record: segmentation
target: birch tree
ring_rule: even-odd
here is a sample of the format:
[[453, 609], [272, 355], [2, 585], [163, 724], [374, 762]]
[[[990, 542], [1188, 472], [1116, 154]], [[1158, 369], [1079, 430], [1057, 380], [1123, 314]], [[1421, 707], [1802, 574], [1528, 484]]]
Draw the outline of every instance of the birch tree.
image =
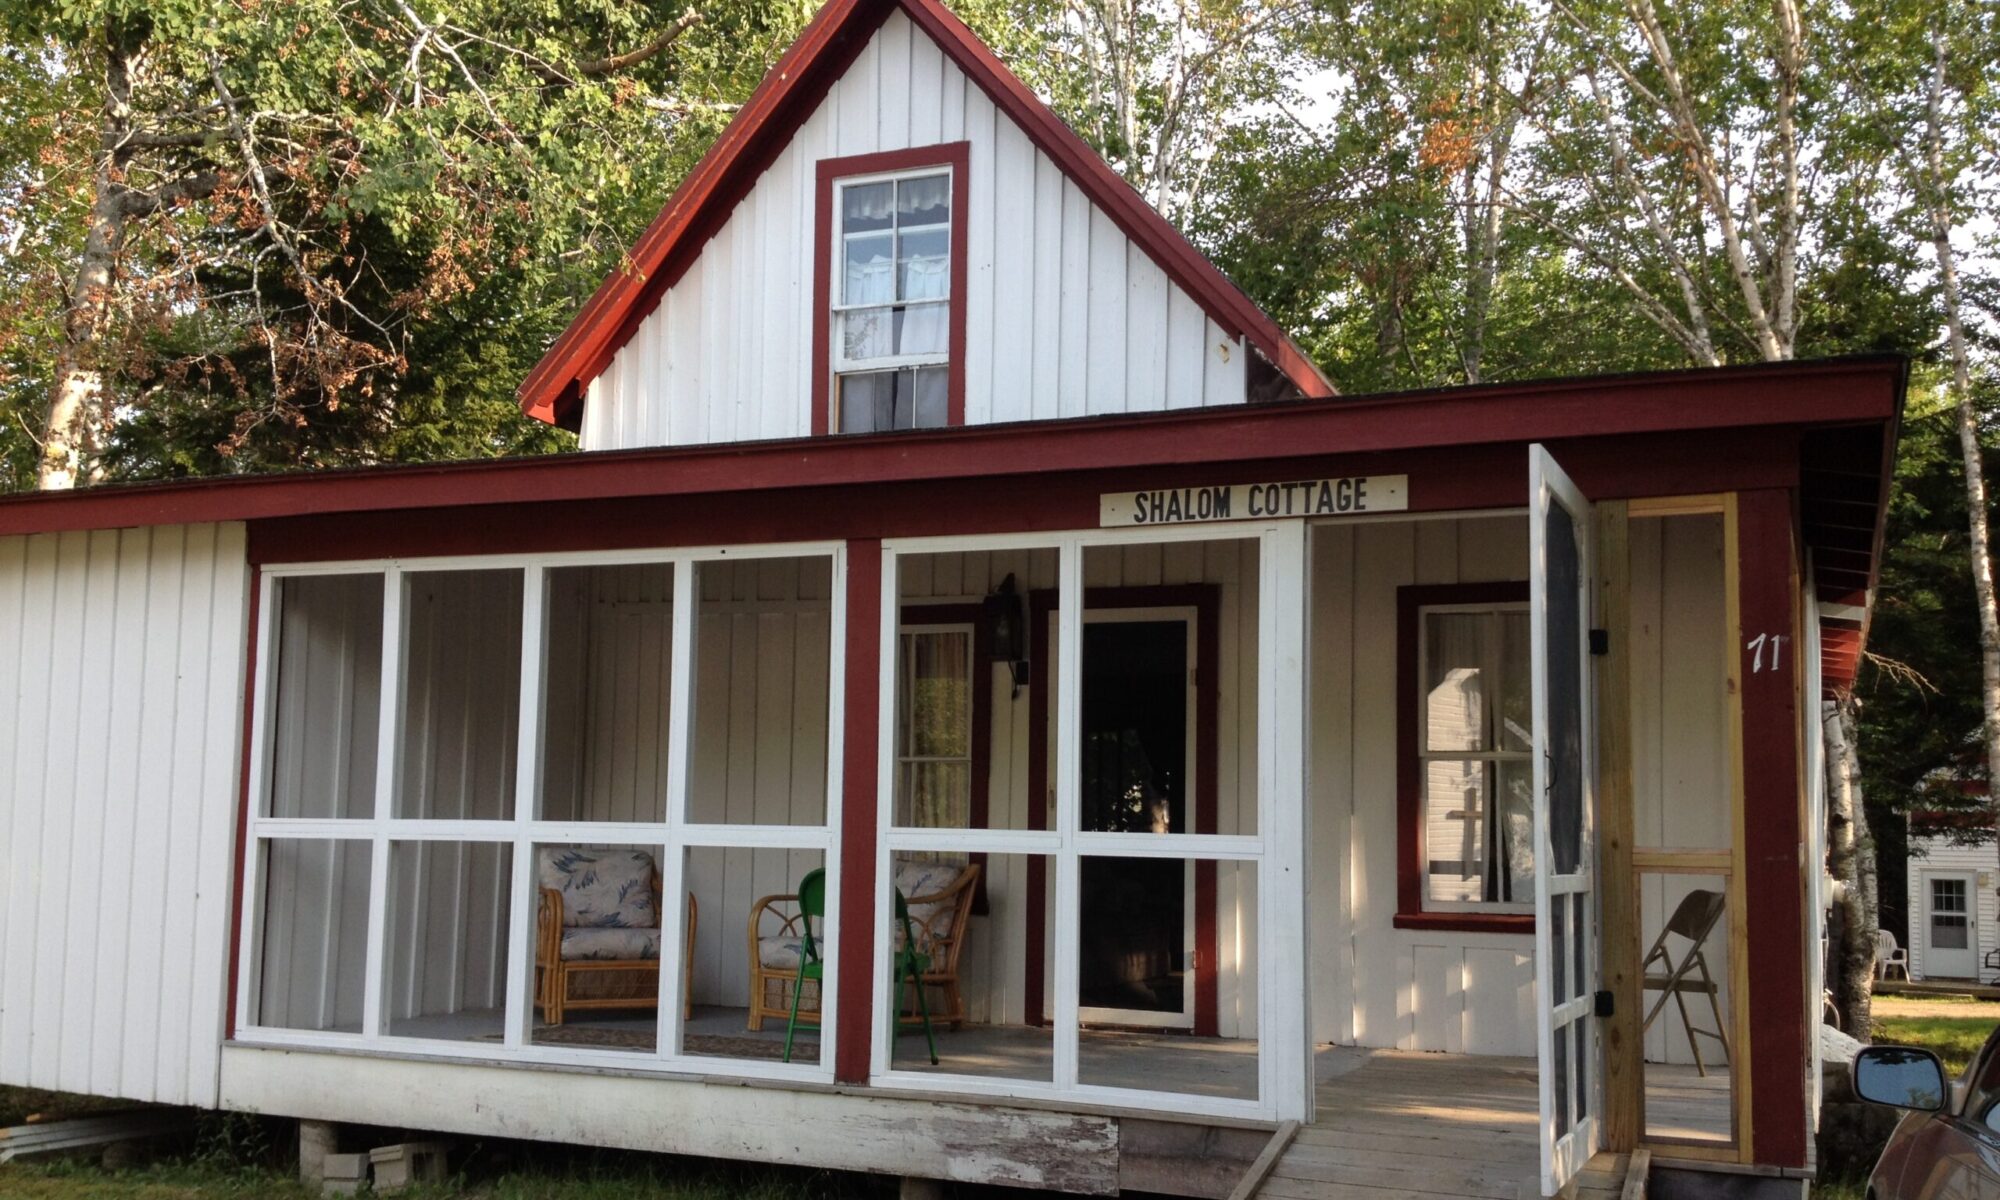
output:
[[1219, 138], [1247, 108], [1285, 95], [1298, 62], [1295, 49], [1318, 19], [1318, 7], [1309, 0], [1057, 0], [1043, 7], [1053, 26], [1023, 65], [1033, 80], [1150, 203], [1171, 220], [1182, 222], [1203, 186]]
[[[2000, 109], [1994, 102], [1993, 75], [2000, 65], [1994, 42], [2000, 27], [1990, 6], [1941, 5], [1929, 28], [1930, 69], [1924, 98], [1920, 155], [1908, 156], [1916, 202], [1935, 265], [1943, 311], [1945, 348], [1967, 499], [1969, 563], [1980, 626], [1981, 691], [1987, 780], [2000, 780], [2000, 608], [1996, 602], [1989, 522], [1990, 506], [1984, 471], [1983, 416], [1976, 398], [1974, 352], [1961, 270], [1960, 242], [1972, 242], [1971, 217], [1991, 216], [1995, 174], [2000, 167], [1994, 128]], [[1992, 816], [2000, 829], [1999, 809]]]
[[1664, 12], [1651, 0], [1625, 0], [1615, 6], [1551, 0], [1555, 33], [1564, 56], [1566, 86], [1522, 105], [1539, 139], [1533, 179], [1508, 187], [1510, 204], [1560, 239], [1580, 263], [1612, 282], [1697, 364], [1714, 365], [1744, 357], [1776, 362], [1793, 357], [1800, 329], [1799, 287], [1814, 146], [1802, 119], [1811, 77], [1807, 29], [1794, 0], [1773, 0], [1763, 9], [1727, 4], [1677, 6]]
[[1842, 917], [1833, 950], [1835, 967], [1827, 982], [1843, 1029], [1866, 1041], [1873, 1027], [1871, 1009], [1876, 933], [1879, 923], [1875, 849], [1865, 806], [1857, 747], [1858, 704], [1851, 692], [1821, 706], [1820, 713], [1828, 750], [1824, 763], [1829, 813], [1829, 871], [1842, 885], [1834, 902]]

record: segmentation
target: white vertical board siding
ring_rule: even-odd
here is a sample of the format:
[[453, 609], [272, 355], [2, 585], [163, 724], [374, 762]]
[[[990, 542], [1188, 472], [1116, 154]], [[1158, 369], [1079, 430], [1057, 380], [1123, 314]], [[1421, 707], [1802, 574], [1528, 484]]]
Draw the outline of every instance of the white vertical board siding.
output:
[[[1397, 588], [1407, 585], [1518, 581], [1527, 577], [1527, 529], [1519, 516], [1325, 526], [1315, 530], [1310, 553], [1313, 604], [1310, 664], [1312, 1035], [1316, 1042], [1479, 1054], [1534, 1054], [1532, 941], [1528, 936], [1396, 929], [1397, 889]], [[1640, 845], [1692, 845], [1714, 822], [1695, 793], [1712, 786], [1718, 746], [1727, 751], [1718, 698], [1722, 649], [1720, 533], [1696, 522], [1661, 533], [1657, 520], [1633, 523], [1635, 769], [1641, 781]], [[1728, 961], [1719, 946], [1709, 951], [1712, 965]]]
[[240, 524], [38, 535], [0, 540], [0, 953], [0, 1083], [178, 1104], [215, 1105], [223, 1020], [248, 610], [248, 573]]
[[[1231, 540], [1091, 549], [1086, 555], [1086, 587], [1133, 587], [1202, 583], [1218, 585], [1217, 634], [1218, 663], [1200, 667], [1214, 673], [1217, 690], [1217, 833], [1255, 833], [1257, 805], [1257, 635], [1259, 579], [1256, 542]], [[961, 963], [969, 1014], [974, 1022], [1018, 1023], [1023, 1019], [1027, 934], [1025, 919], [1026, 858], [996, 854], [989, 858], [987, 888], [991, 912], [974, 918]], [[1217, 868], [1218, 1032], [1223, 1037], [1254, 1037], [1257, 1029], [1256, 962], [1256, 887], [1265, 884], [1258, 872], [1222, 862]], [[1021, 593], [1058, 587], [1055, 554], [1047, 550], [918, 554], [905, 559], [900, 588], [903, 603], [967, 602], [992, 593], [1010, 573]], [[990, 826], [995, 829], [1027, 829], [1029, 806], [1039, 799], [1028, 794], [1032, 704], [1026, 686], [1016, 696], [1008, 670], [994, 664], [983, 667], [978, 682], [989, 687], [992, 736], [988, 773]], [[1053, 681], [1054, 664], [1036, 664], [1035, 669]], [[1053, 933], [1045, 939], [1045, 954], [1052, 949]]]
[[[1945, 836], [1911, 837], [1907, 874], [1908, 958], [1911, 978], [1926, 979], [1925, 959], [1927, 944], [1929, 901], [1926, 873], [1963, 872], [1973, 876], [1973, 899], [1976, 919], [1973, 932], [1975, 963], [1983, 963], [1986, 952], [2000, 947], [2000, 890], [1997, 886], [1993, 845], [1958, 846]], [[1980, 979], [1991, 978], [1991, 972], [1981, 968]]]
[[953, 281], [967, 309], [966, 420], [970, 424], [1241, 403], [1247, 346], [1228, 336], [1132, 242], [902, 13], [892, 15], [681, 278], [587, 390], [582, 440], [586, 450], [806, 436], [810, 429], [817, 161], [964, 140], [969, 143], [967, 278]]
[[1313, 585], [1309, 718], [1312, 822], [1310, 917], [1313, 982], [1311, 1028], [1314, 1041], [1481, 1054], [1534, 1054], [1532, 942], [1526, 935], [1397, 930], [1391, 923], [1397, 907], [1397, 588], [1406, 585], [1522, 580], [1527, 576], [1527, 528], [1519, 516], [1474, 519], [1328, 526], [1315, 529], [1310, 550]]

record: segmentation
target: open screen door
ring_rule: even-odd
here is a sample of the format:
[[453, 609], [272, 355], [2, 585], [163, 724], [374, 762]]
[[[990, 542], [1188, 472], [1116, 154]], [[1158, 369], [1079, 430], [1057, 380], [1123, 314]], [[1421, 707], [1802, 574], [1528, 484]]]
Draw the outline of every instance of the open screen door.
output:
[[1588, 502], [1540, 444], [1530, 448], [1532, 710], [1533, 716], [1533, 805], [1536, 917], [1536, 1007], [1539, 1063], [1541, 1164], [1543, 1195], [1554, 1196], [1582, 1170], [1598, 1147], [1598, 1040], [1593, 1009], [1598, 985], [1595, 898], [1593, 892], [1593, 741], [1589, 631], [1591, 512]]

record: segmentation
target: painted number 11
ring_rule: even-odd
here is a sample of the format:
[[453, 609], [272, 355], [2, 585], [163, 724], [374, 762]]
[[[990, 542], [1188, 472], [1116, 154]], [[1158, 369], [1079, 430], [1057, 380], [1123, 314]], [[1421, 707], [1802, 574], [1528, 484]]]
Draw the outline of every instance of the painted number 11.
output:
[[1788, 639], [1783, 635], [1769, 634], [1761, 634], [1746, 643], [1746, 650], [1753, 654], [1752, 673], [1758, 673], [1764, 670], [1764, 652], [1767, 645], [1770, 651], [1770, 669], [1774, 671], [1779, 670], [1783, 642]]

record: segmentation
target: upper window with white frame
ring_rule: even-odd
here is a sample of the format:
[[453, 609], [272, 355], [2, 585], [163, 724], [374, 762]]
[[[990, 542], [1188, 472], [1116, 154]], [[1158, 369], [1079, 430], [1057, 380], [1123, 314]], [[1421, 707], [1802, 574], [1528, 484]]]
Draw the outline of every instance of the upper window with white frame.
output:
[[1425, 606], [1419, 609], [1419, 702], [1417, 748], [1421, 797], [1425, 909], [1433, 911], [1533, 911], [1532, 736], [1529, 620], [1526, 605], [1514, 603]]
[[835, 295], [831, 298], [835, 429], [844, 434], [941, 427], [950, 423], [950, 339], [953, 287], [951, 255], [954, 172], [950, 166], [841, 179], [835, 183], [836, 245]]

